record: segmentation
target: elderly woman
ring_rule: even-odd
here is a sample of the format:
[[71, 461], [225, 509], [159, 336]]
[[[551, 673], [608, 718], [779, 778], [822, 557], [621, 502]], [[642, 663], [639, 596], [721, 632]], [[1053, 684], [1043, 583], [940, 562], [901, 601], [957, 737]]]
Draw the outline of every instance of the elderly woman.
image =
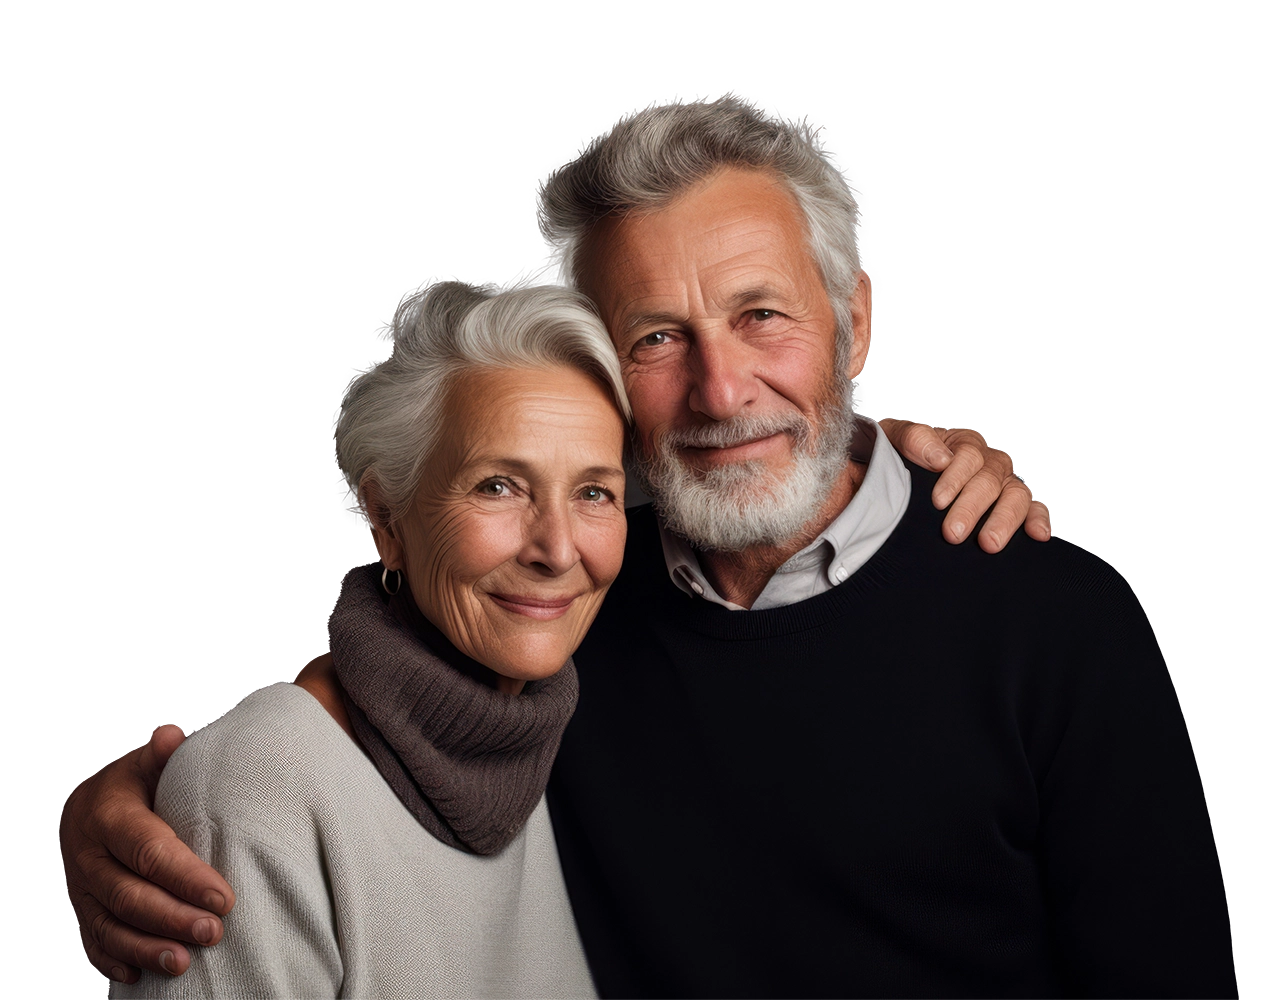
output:
[[452, 282], [405, 300], [393, 321], [394, 356], [350, 385], [336, 431], [338, 461], [371, 526], [382, 563], [350, 571], [330, 621], [331, 652], [293, 683], [264, 688], [184, 744], [165, 769], [156, 804], [180, 836], [233, 881], [239, 898], [221, 946], [197, 952], [182, 978], [145, 975], [135, 987], [114, 986], [115, 996], [426, 996], [591, 996], [593, 989], [569, 906], [542, 792], [578, 690], [571, 659], [621, 566], [625, 537], [623, 447], [627, 403], [607, 331], [577, 295], [560, 288], [529, 288], [496, 295]]

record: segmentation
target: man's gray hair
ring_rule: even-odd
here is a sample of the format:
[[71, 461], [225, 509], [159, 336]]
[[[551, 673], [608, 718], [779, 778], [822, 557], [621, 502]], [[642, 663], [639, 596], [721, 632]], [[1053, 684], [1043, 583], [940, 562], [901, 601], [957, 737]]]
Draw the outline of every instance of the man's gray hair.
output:
[[665, 207], [681, 193], [725, 167], [743, 167], [770, 170], [784, 179], [804, 216], [811, 251], [818, 266], [838, 322], [838, 356], [847, 363], [852, 333], [848, 301], [855, 291], [860, 268], [856, 236], [858, 206], [846, 182], [819, 142], [816, 128], [768, 116], [732, 94], [716, 100], [651, 107], [620, 120], [609, 133], [594, 140], [581, 155], [552, 174], [540, 189], [539, 225], [544, 236], [554, 248], [566, 279], [579, 287], [582, 268], [581, 250], [594, 226], [605, 218]]
[[375, 481], [379, 502], [375, 517], [401, 518], [412, 504], [425, 467], [445, 429], [442, 419], [450, 390], [461, 377], [476, 370], [540, 369], [562, 365], [585, 373], [607, 392], [626, 419], [632, 418], [614, 348], [591, 303], [580, 294], [561, 287], [525, 287], [502, 291], [492, 286], [477, 287], [458, 282], [437, 283], [402, 300], [387, 332], [394, 342], [392, 356], [352, 381], [346, 392], [335, 432], [337, 462], [364, 512], [371, 516], [363, 486], [369, 478]]

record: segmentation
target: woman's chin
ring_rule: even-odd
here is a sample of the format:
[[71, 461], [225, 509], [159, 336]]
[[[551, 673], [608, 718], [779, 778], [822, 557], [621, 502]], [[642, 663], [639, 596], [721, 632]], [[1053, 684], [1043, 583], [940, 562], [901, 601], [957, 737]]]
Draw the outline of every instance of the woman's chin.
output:
[[554, 652], [548, 658], [530, 657], [518, 657], [489, 665], [497, 676], [510, 681], [530, 682], [546, 679], [558, 673], [569, 658], [571, 649], [560, 653]]
[[497, 631], [494, 635], [485, 636], [480, 648], [467, 648], [468, 644], [459, 647], [462, 652], [498, 675], [513, 680], [527, 682], [543, 680], [552, 676], [562, 669], [584, 637], [587, 627], [579, 628], [579, 622], [568, 623], [559, 620], [551, 623], [536, 623], [530, 628], [506, 629]]

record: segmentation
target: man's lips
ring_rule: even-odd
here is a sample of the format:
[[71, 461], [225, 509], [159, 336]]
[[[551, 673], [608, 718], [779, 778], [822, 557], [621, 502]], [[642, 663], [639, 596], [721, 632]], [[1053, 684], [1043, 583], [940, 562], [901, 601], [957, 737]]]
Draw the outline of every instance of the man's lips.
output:
[[546, 598], [524, 595], [490, 593], [488, 596], [497, 604], [508, 611], [538, 620], [554, 620], [565, 615], [579, 595], [559, 598]]
[[716, 464], [743, 461], [768, 453], [779, 440], [787, 436], [785, 431], [779, 431], [772, 434], [724, 446], [701, 446], [683, 445], [680, 449], [690, 463]]

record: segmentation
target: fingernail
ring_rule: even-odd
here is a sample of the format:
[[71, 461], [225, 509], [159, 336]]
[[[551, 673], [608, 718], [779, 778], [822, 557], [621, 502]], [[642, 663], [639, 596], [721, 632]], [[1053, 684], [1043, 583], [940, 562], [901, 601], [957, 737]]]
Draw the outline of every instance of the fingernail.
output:
[[175, 965], [174, 955], [171, 951], [165, 950], [160, 954], [160, 963], [164, 970], [173, 975], [177, 975], [177, 971]]
[[112, 980], [122, 983], [126, 982], [126, 976], [124, 970], [119, 967], [111, 967], [109, 975]]
[[924, 460], [931, 469], [938, 469], [945, 468], [952, 456], [951, 452], [948, 449], [934, 445], [928, 448], [924, 453]]
[[221, 914], [225, 908], [225, 899], [222, 894], [214, 890], [208, 890], [203, 894], [201, 902], [204, 908]]
[[957, 540], [962, 540], [964, 537], [966, 532], [966, 528], [964, 524], [960, 522], [956, 522], [951, 527], [952, 533]]
[[212, 918], [200, 918], [192, 925], [192, 934], [196, 941], [201, 944], [210, 944], [215, 936], [215, 923]]

